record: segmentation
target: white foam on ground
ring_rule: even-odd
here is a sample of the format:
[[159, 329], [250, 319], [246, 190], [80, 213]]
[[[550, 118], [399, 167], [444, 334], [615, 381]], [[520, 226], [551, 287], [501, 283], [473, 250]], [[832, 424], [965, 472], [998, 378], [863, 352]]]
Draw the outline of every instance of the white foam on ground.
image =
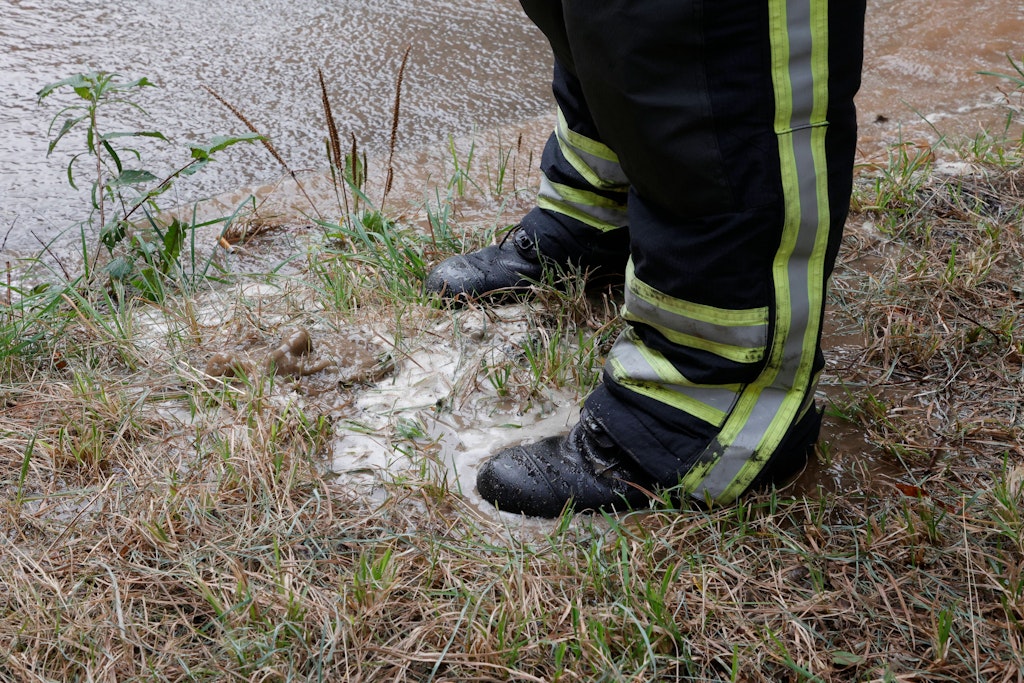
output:
[[475, 491], [476, 472], [485, 458], [504, 447], [566, 432], [578, 417], [580, 396], [576, 390], [543, 388], [541, 395], [522, 401], [501, 397], [487, 379], [482, 363], [501, 354], [514, 354], [529, 335], [522, 309], [515, 306], [488, 311], [462, 311], [432, 329], [425, 342], [399, 360], [394, 375], [358, 393], [352, 418], [338, 422], [334, 444], [332, 470], [340, 476], [368, 483], [374, 478], [395, 479], [412, 474], [434, 476], [483, 510], [494, 511]]

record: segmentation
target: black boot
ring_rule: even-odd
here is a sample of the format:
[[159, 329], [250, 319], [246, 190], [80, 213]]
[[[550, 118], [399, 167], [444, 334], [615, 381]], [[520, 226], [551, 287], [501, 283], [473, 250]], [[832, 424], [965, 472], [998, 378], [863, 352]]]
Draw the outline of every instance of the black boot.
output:
[[559, 516], [568, 504], [577, 511], [592, 510], [623, 510], [648, 506], [651, 484], [593, 418], [584, 413], [579, 423], [565, 437], [551, 437], [533, 444], [517, 446], [501, 451], [484, 463], [477, 477], [477, 488], [483, 498], [503, 511], [550, 518]]
[[[533, 444], [517, 446], [501, 451], [484, 463], [477, 477], [477, 488], [483, 498], [503, 511], [548, 518], [557, 517], [568, 505], [575, 510], [624, 510], [648, 506], [651, 493], [658, 484], [645, 475], [609, 436], [598, 422], [584, 411], [579, 423], [565, 437], [551, 437]], [[752, 491], [787, 483], [798, 475], [814, 450], [821, 424], [821, 413], [813, 406], [789, 431], [761, 473], [747, 490]]]
[[513, 294], [541, 281], [544, 273], [544, 265], [533, 238], [517, 226], [499, 243], [468, 254], [451, 257], [442, 262], [431, 271], [424, 283], [426, 293], [439, 295], [444, 298], [473, 298], [487, 294]]
[[554, 276], [553, 285], [560, 286], [575, 272], [586, 277], [591, 284], [621, 282], [628, 257], [628, 233], [583, 240], [567, 236], [559, 243], [555, 240], [541, 240], [521, 226], [515, 226], [500, 243], [468, 254], [450, 257], [436, 266], [426, 279], [424, 285], [425, 292], [447, 299], [468, 299], [486, 296], [493, 299], [521, 293], [536, 284], [544, 282], [546, 273]]

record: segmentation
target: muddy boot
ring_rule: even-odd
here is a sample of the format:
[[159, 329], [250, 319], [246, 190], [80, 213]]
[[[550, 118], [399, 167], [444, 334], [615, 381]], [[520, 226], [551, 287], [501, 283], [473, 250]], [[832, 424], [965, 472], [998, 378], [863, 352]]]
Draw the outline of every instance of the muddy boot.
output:
[[783, 488], [794, 482], [802, 473], [808, 461], [814, 454], [816, 444], [819, 438], [823, 415], [817, 406], [812, 406], [807, 412], [787, 433], [774, 454], [765, 467], [748, 489], [750, 491], [763, 490], [773, 488]]
[[477, 477], [477, 488], [483, 498], [503, 511], [550, 518], [559, 516], [568, 504], [576, 511], [621, 510], [648, 506], [651, 484], [593, 418], [584, 413], [579, 423], [565, 437], [551, 437], [532, 444], [517, 446], [501, 451], [484, 463]]
[[472, 253], [450, 257], [434, 268], [425, 280], [424, 287], [427, 294], [436, 294], [447, 299], [474, 298], [487, 294], [513, 294], [528, 288], [542, 279], [544, 272], [544, 264], [532, 237], [517, 227], [504, 236], [499, 244], [486, 247]]
[[[567, 506], [576, 511], [623, 510], [647, 507], [658, 484], [640, 470], [623, 450], [615, 444], [598, 422], [585, 411], [579, 423], [565, 437], [551, 437], [533, 444], [517, 446], [501, 451], [484, 463], [477, 477], [477, 488], [483, 498], [503, 511], [550, 518], [559, 516]], [[762, 472], [746, 490], [753, 491], [789, 484], [800, 474], [817, 441], [822, 419], [821, 413], [813, 406], [798, 423], [791, 428]]]
[[425, 293], [437, 295], [444, 299], [463, 300], [485, 297], [498, 300], [520, 294], [539, 283], [548, 282], [556, 286], [564, 286], [575, 273], [586, 277], [589, 284], [614, 284], [622, 281], [629, 252], [626, 231], [607, 240], [583, 242], [575, 239], [564, 239], [557, 245], [551, 240], [541, 240], [521, 226], [516, 226], [499, 243], [468, 254], [450, 257], [435, 267], [425, 280]]

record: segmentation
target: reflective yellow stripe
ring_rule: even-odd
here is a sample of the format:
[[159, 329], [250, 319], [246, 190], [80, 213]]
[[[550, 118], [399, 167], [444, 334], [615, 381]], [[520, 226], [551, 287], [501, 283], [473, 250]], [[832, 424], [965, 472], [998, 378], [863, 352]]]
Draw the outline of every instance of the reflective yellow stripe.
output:
[[627, 320], [643, 323], [657, 330], [673, 343], [708, 352], [738, 363], [754, 363], [763, 359], [767, 340], [768, 308], [742, 309], [723, 309], [687, 301], [670, 296], [645, 283], [636, 276], [633, 261], [627, 262], [626, 283], [626, 299], [622, 314]]
[[608, 147], [602, 143], [582, 135], [570, 129], [562, 111], [560, 107], [557, 113], [558, 119], [558, 129], [559, 137], [564, 139], [575, 148], [593, 156], [618, 164], [619, 160], [618, 156]]
[[634, 380], [628, 377], [619, 378], [616, 374], [624, 372], [614, 361], [610, 361], [611, 368], [618, 384], [633, 392], [669, 405], [676, 409], [695, 416], [715, 426], [719, 426], [725, 421], [725, 414], [697, 401], [690, 399], [686, 395], [673, 392], [660, 383], [645, 382]]
[[584, 190], [577, 189], [566, 185], [557, 183], [547, 180], [547, 184], [555, 191], [560, 198], [568, 202], [576, 204], [606, 209], [611, 209], [623, 213], [626, 209], [625, 201], [612, 199]]
[[632, 329], [627, 329], [618, 339], [607, 360], [607, 365], [613, 378], [619, 385], [697, 417], [711, 424], [718, 426], [722, 424], [742, 387], [738, 385], [702, 385], [691, 382], [683, 375], [660, 353], [644, 345]]
[[724, 326], [759, 326], [768, 324], [769, 310], [767, 306], [750, 309], [724, 309], [687, 301], [673, 297], [660, 291], [637, 278], [632, 260], [627, 265], [626, 276], [629, 290], [636, 296], [663, 310], [688, 318], [705, 323]]
[[572, 167], [595, 189], [622, 191], [628, 188], [628, 182], [615, 154], [603, 144], [570, 130], [561, 111], [559, 109], [556, 136], [561, 153]]
[[[775, 330], [765, 370], [757, 380], [745, 388], [717, 438], [701, 458], [701, 464], [685, 476], [680, 484], [697, 498], [729, 503], [749, 486], [801, 413], [809, 408], [811, 399], [804, 390], [811, 382], [819, 328], [819, 316], [824, 296], [824, 271], [830, 220], [828, 197], [824, 118], [828, 99], [828, 33], [827, 0], [769, 0], [772, 58], [772, 73], [776, 99], [775, 128], [778, 136], [785, 216], [782, 240], [773, 265], [775, 296]], [[794, 91], [794, 76], [810, 86]]]
[[625, 320], [642, 323], [656, 330], [674, 344], [705, 351], [738, 363], [754, 363], [763, 359], [765, 352], [765, 346], [753, 347], [746, 347], [730, 345], [716, 342], [708, 339], [679, 332], [652, 322], [649, 318], [634, 316], [627, 305], [622, 311], [622, 315]]
[[719, 426], [724, 422], [726, 414], [690, 398], [684, 394], [673, 392], [662, 383], [639, 381], [624, 375], [620, 380], [619, 374], [625, 375], [625, 370], [620, 367], [616, 361], [609, 361], [613, 376], [618, 384], [631, 391], [668, 405], [674, 408], [695, 416], [715, 426]]
[[789, 72], [790, 48], [787, 26], [787, 8], [785, 0], [772, 0], [769, 4], [773, 85], [775, 96], [775, 134], [782, 134], [789, 131], [793, 123], [792, 83]]
[[562, 214], [570, 217], [596, 229], [606, 232], [623, 227], [623, 224], [616, 222], [609, 222], [595, 217], [593, 213], [566, 202], [562, 202], [554, 200], [542, 195], [538, 195], [537, 200], [537, 205], [544, 210]]

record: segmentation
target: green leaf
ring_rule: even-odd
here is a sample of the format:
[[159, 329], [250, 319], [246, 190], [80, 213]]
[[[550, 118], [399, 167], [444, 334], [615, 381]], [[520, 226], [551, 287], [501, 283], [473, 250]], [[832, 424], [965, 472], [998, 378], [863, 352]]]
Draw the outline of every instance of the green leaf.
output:
[[153, 301], [161, 301], [163, 298], [163, 289], [161, 285], [159, 273], [152, 267], [148, 266], [141, 269], [138, 277], [132, 280], [132, 285], [138, 289], [146, 299]]
[[189, 176], [193, 175], [202, 169], [209, 163], [208, 159], [195, 161], [182, 169], [180, 174], [183, 176]]
[[146, 137], [159, 139], [164, 141], [168, 141], [164, 134], [158, 131], [123, 131], [104, 134], [100, 139], [104, 141], [125, 137]]
[[131, 276], [134, 269], [132, 262], [123, 256], [119, 256], [105, 265], [103, 269], [112, 279], [119, 280], [124, 280]]
[[123, 221], [117, 220], [109, 223], [101, 229], [100, 236], [100, 240], [109, 250], [113, 250], [115, 246], [123, 240], [126, 234], [126, 226]]
[[249, 143], [259, 141], [265, 138], [257, 133], [250, 133], [236, 136], [214, 136], [207, 145], [194, 146], [190, 147], [192, 158], [205, 161], [210, 160], [213, 154], [236, 144], [244, 142]]
[[[87, 88], [91, 85], [91, 81], [87, 79], [87, 74], [78, 74], [47, 85], [37, 92], [37, 96], [40, 101], [62, 87], [70, 86], [78, 93], [80, 88]], [[89, 97], [84, 98], [89, 100]]]
[[133, 250], [144, 258], [147, 262], [152, 263], [154, 255], [157, 255], [157, 248], [155, 244], [146, 240], [138, 239], [133, 242]]
[[86, 117], [81, 117], [77, 118], [66, 118], [59, 132], [50, 142], [48, 147], [47, 156], [50, 155], [58, 143], [78, 122], [82, 121]]
[[159, 180], [157, 176], [147, 170], [139, 169], [125, 169], [115, 178], [108, 183], [112, 186], [129, 186], [150, 183]]
[[67, 171], [67, 177], [69, 184], [73, 189], [78, 190], [77, 186], [74, 181], [74, 167], [73, 161], [68, 164], [66, 171]]
[[163, 236], [164, 249], [163, 254], [163, 258], [165, 265], [165, 272], [172, 262], [177, 260], [184, 242], [185, 233], [184, 224], [176, 218], [172, 222], [167, 228]]
[[67, 165], [67, 174], [70, 186], [77, 190], [78, 188], [74, 180], [74, 174], [73, 170], [76, 163], [80, 157], [88, 155], [86, 151], [81, 153], [74, 155]]
[[130, 82], [117, 85], [117, 89], [122, 91], [136, 88], [151, 87], [157, 87], [155, 83], [151, 82], [147, 77], [143, 77]]
[[121, 162], [119, 156], [114, 148], [107, 141], [103, 140], [102, 143], [108, 154], [114, 162], [116, 167], [119, 174], [123, 171], [123, 167]]
[[1019, 88], [1024, 87], [1024, 79], [1019, 78], [1011, 74], [995, 72], [979, 71], [981, 72], [977, 72], [979, 75], [990, 76], [1006, 79], [1014, 83]]
[[54, 92], [64, 87], [69, 87], [82, 99], [95, 103], [102, 99], [106, 99], [112, 93], [124, 92], [134, 89], [146, 87], [155, 87], [155, 84], [145, 77], [128, 82], [118, 82], [119, 74], [101, 71], [77, 74], [45, 86], [37, 92], [37, 96], [40, 101]]

